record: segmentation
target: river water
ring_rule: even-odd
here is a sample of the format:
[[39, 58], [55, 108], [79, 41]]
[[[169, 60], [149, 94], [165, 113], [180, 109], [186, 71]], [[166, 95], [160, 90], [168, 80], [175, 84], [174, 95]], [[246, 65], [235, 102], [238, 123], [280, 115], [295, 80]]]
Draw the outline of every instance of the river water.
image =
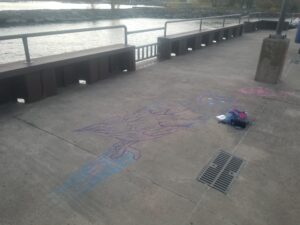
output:
[[[14, 2], [4, 1], [0, 1], [0, 11], [9, 10], [33, 10], [46, 9], [50, 10], [69, 9], [89, 9], [91, 8], [91, 4], [81, 3], [70, 3], [66, 2], [50, 1], [20, 1]], [[117, 7], [123, 9], [135, 7], [158, 7], [156, 6], [134, 5], [135, 6], [129, 5], [117, 5]], [[108, 4], [94, 4], [94, 8], [101, 9], [110, 9], [112, 5]]]
[[[120, 43], [124, 43], [124, 38], [123, 29], [118, 30], [108, 30], [87, 32], [79, 33], [67, 34], [29, 38], [28, 40], [31, 58], [35, 58], [45, 56], [80, 50], [114, 44]], [[151, 28], [162, 27], [167, 19], [134, 18], [136, 19], [101, 20], [93, 22], [67, 23], [21, 26], [0, 28], [0, 36], [6, 35], [48, 31], [55, 31], [69, 29], [74, 29], [92, 27], [112, 26], [122, 24], [127, 26], [129, 31], [145, 29]], [[24, 52], [21, 38], [14, 40], [10, 40], [0, 41], [0, 64], [3, 64], [16, 61], [24, 60]], [[163, 31], [155, 31], [153, 32], [129, 35], [128, 40], [130, 44], [138, 46], [157, 42], [157, 37], [163, 35]], [[171, 24], [168, 27], [168, 34], [171, 34], [190, 31], [199, 29], [199, 22], [187, 22], [189, 23], [177, 24]], [[222, 25], [222, 21], [218, 20], [213, 21], [211, 20], [203, 23], [203, 29], [213, 29]], [[238, 21], [228, 21], [228, 23], [235, 23]]]

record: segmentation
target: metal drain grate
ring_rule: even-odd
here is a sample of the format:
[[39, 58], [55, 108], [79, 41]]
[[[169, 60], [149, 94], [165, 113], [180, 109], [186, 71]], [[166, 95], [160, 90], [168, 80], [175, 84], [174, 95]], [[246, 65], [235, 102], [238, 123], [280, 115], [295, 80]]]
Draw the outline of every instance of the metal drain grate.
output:
[[197, 179], [198, 181], [208, 185], [213, 188], [221, 192], [226, 194], [229, 190], [234, 180], [237, 176], [244, 162], [245, 161], [241, 159], [224, 151], [220, 151], [215, 158], [211, 160], [211, 161], [203, 170], [200, 174]]

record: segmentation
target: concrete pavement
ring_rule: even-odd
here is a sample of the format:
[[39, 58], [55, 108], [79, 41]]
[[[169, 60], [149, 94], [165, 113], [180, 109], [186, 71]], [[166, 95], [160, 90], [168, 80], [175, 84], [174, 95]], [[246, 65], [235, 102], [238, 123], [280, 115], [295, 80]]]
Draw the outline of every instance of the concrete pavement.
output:
[[[30, 105], [12, 104], [0, 107], [0, 225], [7, 225], [93, 225], [215, 225], [219, 224], [266, 225], [300, 225], [300, 148], [300, 83], [297, 51], [299, 47], [292, 43], [289, 50], [288, 58], [282, 82], [277, 85], [268, 85], [255, 82], [254, 78], [262, 41], [270, 32], [256, 32], [182, 56], [141, 69], [134, 73], [125, 73], [88, 86], [75, 85], [64, 90], [58, 95]], [[247, 162], [227, 196], [197, 181], [196, 177], [202, 169], [221, 148], [242, 158]], [[234, 107], [247, 111], [253, 121], [252, 127], [243, 131], [216, 123], [215, 116]], [[296, 32], [292, 31], [288, 33], [292, 40]]]

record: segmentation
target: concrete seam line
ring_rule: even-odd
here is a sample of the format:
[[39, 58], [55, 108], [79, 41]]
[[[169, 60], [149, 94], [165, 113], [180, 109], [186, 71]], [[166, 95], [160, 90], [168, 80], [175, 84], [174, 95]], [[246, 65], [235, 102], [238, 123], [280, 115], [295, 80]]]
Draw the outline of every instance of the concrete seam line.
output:
[[15, 117], [15, 119], [24, 123], [31, 127], [32, 127], [41, 131], [57, 138], [79, 149], [80, 149], [80, 150], [93, 155], [93, 156], [97, 156], [98, 155], [94, 153], [68, 140], [51, 132], [39, 127], [36, 125], [32, 123], [20, 118], [16, 116], [13, 116], [14, 119]]
[[[233, 156], [238, 150], [239, 145], [241, 144], [248, 134], [251, 128], [251, 125], [243, 135], [239, 141], [236, 145], [233, 150], [233, 154], [232, 152]], [[261, 108], [261, 113], [263, 113], [265, 109], [265, 105], [267, 104], [266, 100], [263, 100], [261, 104], [257, 109], [256, 111], [255, 109], [255, 113], [259, 113], [257, 112], [260, 111]]]
[[178, 196], [195, 204], [197, 204], [197, 202], [190, 199], [182, 194], [175, 191], [170, 188], [164, 186], [155, 181], [151, 178], [146, 176], [140, 175], [139, 173], [132, 171], [134, 172], [131, 172], [133, 175], [139, 178], [149, 181], [153, 184], [157, 186], [162, 189], [172, 193]]
[[196, 211], [200, 205], [201, 202], [203, 201], [204, 197], [206, 194], [211, 188], [212, 187], [207, 186], [206, 188], [201, 195], [197, 203], [191, 212], [189, 216], [185, 222], [184, 225], [186, 224], [190, 224], [190, 221]]

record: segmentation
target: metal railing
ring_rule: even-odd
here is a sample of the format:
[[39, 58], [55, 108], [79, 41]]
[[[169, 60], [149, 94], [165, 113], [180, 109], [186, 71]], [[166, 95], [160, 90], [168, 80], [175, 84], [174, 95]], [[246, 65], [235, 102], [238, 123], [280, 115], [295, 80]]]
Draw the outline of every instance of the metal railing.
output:
[[[199, 30], [201, 31], [202, 30], [202, 26], [203, 20], [214, 19], [222, 19], [222, 27], [225, 27], [226, 19], [229, 18], [238, 17], [238, 22], [240, 25], [241, 19], [242, 14], [231, 14], [233, 15], [218, 16], [206, 17], [190, 19], [186, 19], [167, 21], [165, 22], [164, 27], [155, 28], [142, 30], [135, 31], [131, 31], [127, 32], [127, 35], [135, 34], [140, 33], [155, 31], [163, 30], [164, 31], [164, 35], [166, 38], [167, 34], [168, 24], [176, 23], [189, 22], [196, 21], [200, 21], [200, 26]], [[157, 56], [157, 43], [153, 43], [155, 44], [151, 44], [139, 46], [136, 47], [136, 60], [137, 62], [148, 59], [153, 58]]]
[[[253, 12], [255, 13], [250, 13], [247, 15], [243, 16], [243, 18], [248, 18], [248, 22], [252, 21], [251, 20], [251, 18], [257, 18], [259, 20], [264, 18], [274, 17], [272, 18], [278, 19], [280, 13], [276, 12], [275, 13], [271, 12]], [[289, 21], [291, 23], [298, 17], [300, 16], [300, 12], [296, 13], [287, 13], [286, 17], [286, 21]]]
[[158, 44], [156, 43], [152, 43], [154, 44], [150, 44], [136, 47], [136, 62], [138, 62], [152, 58], [155, 58], [157, 55], [157, 48]]
[[31, 33], [15, 35], [0, 36], [0, 40], [22, 39], [24, 50], [26, 61], [29, 65], [31, 63], [31, 59], [30, 54], [28, 43], [28, 38], [33, 37], [47, 36], [54, 35], [62, 34], [75, 33], [93, 31], [105, 30], [114, 29], [124, 29], [124, 42], [126, 46], [128, 44], [127, 33], [127, 27], [124, 25], [116, 25], [118, 26], [114, 26], [98, 27], [93, 28], [73, 29], [69, 30], [53, 31], [47, 32]]
[[201, 32], [202, 28], [203, 20], [214, 19], [223, 19], [222, 26], [225, 27], [226, 19], [229, 18], [238, 17], [238, 22], [240, 25], [242, 14], [233, 14], [231, 15], [218, 16], [204, 17], [200, 18], [188, 19], [177, 20], [167, 21], [165, 22], [164, 31], [164, 36], [168, 36], [167, 35], [168, 24], [177, 23], [187, 22], [198, 21], [200, 22], [200, 26], [199, 29]]
[[[28, 43], [28, 38], [32, 37], [36, 37], [54, 35], [83, 32], [116, 29], [124, 29], [124, 44], [127, 45], [128, 43], [128, 35], [130, 35], [148, 32], [159, 31], [164, 31], [164, 36], [167, 36], [168, 26], [170, 24], [196, 21], [200, 22], [199, 30], [202, 31], [202, 25], [204, 20], [217, 19], [222, 19], [222, 27], [225, 27], [226, 23], [226, 19], [233, 18], [238, 18], [238, 24], [240, 24], [243, 18], [247, 18], [250, 23], [251, 18], [256, 17], [260, 19], [264, 17], [262, 16], [267, 14], [260, 12], [254, 12], [256, 13], [251, 13], [247, 15], [237, 14], [218, 16], [205, 17], [199, 18], [189, 19], [173, 20], [165, 22], [164, 27], [153, 28], [133, 31], [128, 31], [127, 26], [123, 25], [111, 26], [90, 28], [76, 29], [46, 32], [32, 33], [14, 35], [0, 36], [0, 40], [21, 39], [23, 44], [26, 61], [26, 63], [30, 64], [31, 60], [29, 48]], [[152, 44], [144, 45], [136, 47], [136, 61], [138, 62], [147, 59], [152, 58], [157, 56], [157, 42]], [[300, 15], [300, 13], [294, 13], [291, 17], [291, 22], [296, 15]]]
[[158, 27], [160, 28], [155, 28], [140, 30], [132, 31], [128, 31], [127, 34], [128, 35], [136, 34], [141, 33], [149, 32], [163, 30], [166, 28], [162, 27]]
[[[157, 43], [154, 43], [145, 45], [137, 46], [136, 45], [135, 54], [135, 58], [136, 62], [138, 62], [149, 59], [154, 58], [157, 56], [157, 48], [158, 44]], [[165, 29], [164, 27], [160, 27], [156, 28], [147, 29], [132, 31], [128, 31], [127, 34], [128, 35], [143, 33], [157, 31], [161, 31]]]

